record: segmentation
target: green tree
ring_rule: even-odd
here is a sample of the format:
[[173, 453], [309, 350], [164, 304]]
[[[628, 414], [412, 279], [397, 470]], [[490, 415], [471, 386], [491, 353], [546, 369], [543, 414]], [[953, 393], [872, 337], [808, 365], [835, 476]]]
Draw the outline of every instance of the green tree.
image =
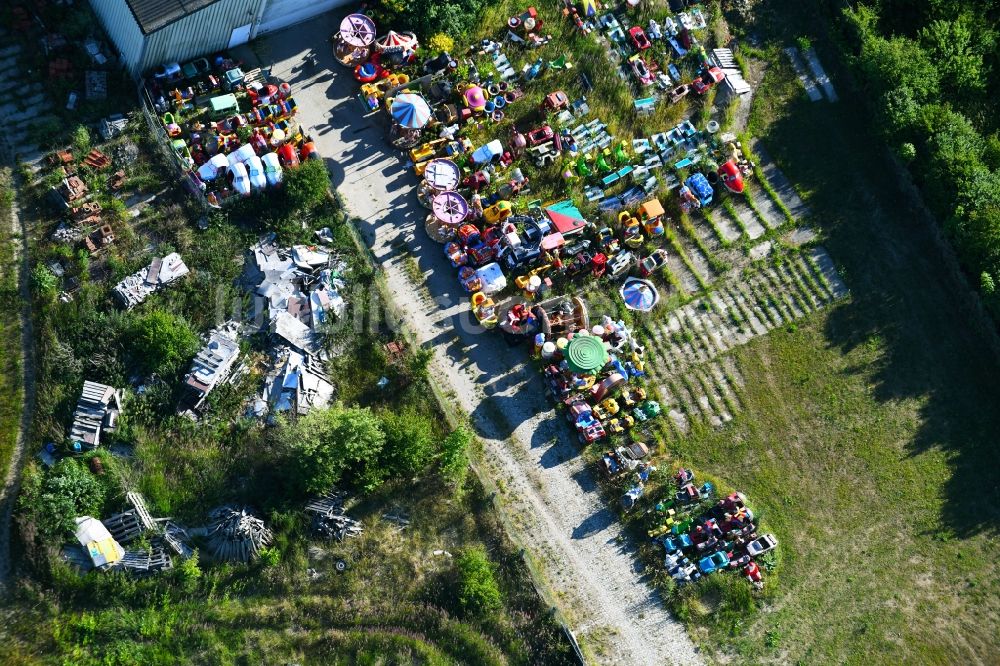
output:
[[911, 91], [914, 99], [919, 103], [926, 102], [938, 93], [939, 85], [939, 72], [929, 54], [916, 41], [902, 37], [885, 38], [879, 35], [872, 34], [865, 36], [859, 58], [859, 64], [870, 89], [878, 91], [883, 91], [898, 88], [905, 88]]
[[954, 208], [957, 197], [976, 177], [976, 172], [986, 168], [982, 162], [985, 151], [985, 143], [970, 121], [963, 115], [946, 107], [930, 106], [926, 111], [927, 123], [931, 133], [927, 143], [929, 158], [923, 168], [926, 173], [924, 188], [931, 206], [943, 217], [950, 215]]
[[384, 466], [380, 458], [386, 439], [379, 418], [367, 408], [335, 406], [324, 410], [316, 410], [292, 423], [284, 425], [281, 437], [289, 453], [292, 483], [305, 493], [324, 492], [341, 480], [346, 471], [354, 472], [359, 485], [366, 490], [375, 489], [384, 478]]
[[198, 337], [184, 318], [161, 310], [154, 309], [134, 318], [130, 331], [130, 339], [133, 355], [145, 371], [162, 375], [170, 375], [175, 373], [192, 358], [200, 345]]
[[87, 127], [83, 125], [79, 125], [73, 130], [72, 139], [75, 149], [81, 153], [87, 153], [91, 149], [92, 141], [90, 133]]
[[951, 19], [936, 19], [920, 31], [921, 41], [931, 53], [940, 73], [941, 86], [947, 92], [959, 99], [967, 99], [985, 91], [987, 83], [988, 65], [984, 60], [984, 55], [990, 51], [995, 40], [994, 32], [985, 28], [985, 22], [977, 19], [969, 12], [963, 12]]
[[[954, 236], [954, 243], [963, 263], [973, 274], [984, 273], [992, 276], [998, 274], [997, 270], [1000, 266], [1000, 204], [979, 207], [958, 215], [950, 227]], [[1000, 197], [1000, 190], [994, 194]]]
[[308, 160], [299, 166], [286, 172], [284, 186], [287, 199], [292, 209], [298, 211], [308, 210], [322, 203], [328, 194], [330, 186], [329, 175], [323, 160]]
[[459, 575], [458, 596], [460, 604], [465, 611], [480, 615], [487, 615], [500, 609], [502, 605], [502, 596], [496, 580], [493, 563], [488, 559], [485, 550], [481, 547], [472, 547], [463, 551], [456, 560], [456, 565]]

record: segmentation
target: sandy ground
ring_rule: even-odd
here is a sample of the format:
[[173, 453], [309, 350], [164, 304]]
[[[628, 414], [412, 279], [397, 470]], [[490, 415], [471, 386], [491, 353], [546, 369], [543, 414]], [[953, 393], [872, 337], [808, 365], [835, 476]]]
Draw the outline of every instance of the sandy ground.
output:
[[[327, 40], [340, 17], [327, 16], [253, 45], [262, 62], [291, 83], [303, 122], [311, 126], [336, 186], [345, 199], [386, 278], [393, 298], [405, 313], [406, 324], [422, 343], [436, 350], [432, 370], [471, 418], [486, 447], [486, 471], [494, 480], [511, 515], [516, 539], [526, 545], [578, 636], [600, 663], [642, 665], [702, 662], [684, 627], [673, 619], [647, 581], [640, 564], [626, 544], [616, 519], [599, 496], [594, 471], [584, 465], [574, 436], [545, 402], [539, 377], [526, 364], [526, 349], [507, 347], [498, 335], [485, 333], [473, 324], [464, 295], [438, 244], [428, 239], [422, 228], [426, 211], [415, 202], [415, 179], [402, 157], [383, 141], [384, 124], [380, 117], [364, 117], [355, 99], [356, 85], [347, 71], [334, 62]], [[421, 285], [412, 284], [413, 266], [406, 257], [413, 256], [424, 278]], [[315, 70], [302, 63], [307, 53], [316, 53], [320, 64]]]

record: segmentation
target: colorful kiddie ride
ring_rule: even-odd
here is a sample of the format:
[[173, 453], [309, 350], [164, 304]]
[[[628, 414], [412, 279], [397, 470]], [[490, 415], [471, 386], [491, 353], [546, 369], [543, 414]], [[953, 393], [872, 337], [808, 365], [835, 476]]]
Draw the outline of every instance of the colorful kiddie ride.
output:
[[688, 212], [693, 209], [697, 209], [711, 204], [714, 197], [714, 191], [706, 176], [701, 173], [695, 173], [688, 177], [684, 184], [679, 190], [679, 196], [681, 200], [681, 207], [683, 211]]
[[674, 104], [678, 102], [682, 99], [687, 96], [691, 89], [688, 84], [681, 84], [670, 90], [669, 97], [669, 103]]
[[[547, 219], [530, 215], [520, 215], [508, 219], [502, 226], [502, 238], [500, 254], [503, 263], [509, 270], [518, 271], [535, 263], [545, 254], [550, 257], [564, 245], [565, 240], [562, 234], [553, 231], [552, 225]], [[554, 261], [543, 264], [549, 268], [554, 268]]]
[[241, 161], [230, 165], [228, 171], [228, 178], [234, 190], [239, 194], [243, 196], [250, 196], [251, 190], [249, 176], [245, 165]]
[[648, 86], [654, 82], [654, 77], [648, 66], [640, 54], [635, 54], [627, 59], [633, 74], [642, 86]]
[[595, 415], [591, 406], [583, 401], [577, 401], [570, 405], [567, 411], [567, 417], [576, 428], [578, 439], [581, 444], [588, 444], [602, 440], [606, 437], [606, 432], [602, 423]]
[[741, 171], [734, 160], [730, 159], [719, 167], [718, 172], [721, 181], [729, 191], [738, 194], [744, 193], [745, 185], [743, 175]]
[[629, 277], [622, 286], [619, 291], [627, 309], [643, 312], [648, 312], [652, 310], [659, 301], [659, 293], [653, 283], [647, 280], [637, 278]]
[[546, 95], [542, 103], [542, 111], [557, 113], [568, 108], [570, 103], [569, 99], [566, 93], [560, 89]]
[[488, 224], [498, 224], [510, 217], [513, 212], [513, 208], [510, 202], [505, 200], [501, 200], [488, 207], [483, 210], [483, 220]]
[[268, 185], [262, 161], [255, 153], [246, 159], [244, 163], [247, 170], [250, 185], [255, 189], [262, 190]]
[[575, 296], [571, 298], [560, 297], [541, 303], [533, 307], [532, 311], [539, 323], [539, 328], [546, 340], [554, 340], [579, 330], [589, 329], [590, 323], [589, 313], [585, 302], [580, 298]]
[[642, 233], [642, 226], [637, 218], [627, 211], [623, 211], [619, 213], [618, 221], [621, 226], [621, 231], [622, 242], [629, 247], [636, 248], [640, 246], [644, 243], [645, 239]]
[[662, 205], [659, 200], [654, 198], [642, 204], [639, 208], [639, 219], [647, 236], [651, 239], [657, 238], [663, 236], [665, 232], [663, 224], [664, 210]]
[[635, 261], [635, 257], [631, 251], [623, 249], [610, 256], [608, 263], [608, 276], [613, 279], [622, 277], [630, 270]]
[[277, 153], [270, 152], [263, 155], [261, 158], [264, 174], [267, 181], [268, 185], [275, 186], [281, 183], [283, 179], [283, 174], [281, 165]]
[[652, 253], [642, 259], [639, 263], [639, 274], [644, 278], [651, 275], [665, 266], [668, 258], [667, 251], [661, 248], [656, 250]]
[[633, 471], [638, 467], [639, 463], [649, 455], [649, 450], [646, 444], [639, 442], [634, 442], [625, 446], [620, 446], [615, 449], [605, 453], [601, 462], [601, 471], [609, 478], [613, 478], [625, 472]]
[[498, 308], [494, 301], [482, 291], [473, 293], [471, 300], [471, 308], [473, 313], [480, 325], [489, 330], [498, 324]]
[[455, 269], [465, 265], [480, 266], [496, 260], [500, 241], [500, 234], [497, 227], [490, 227], [481, 232], [474, 224], [464, 224], [459, 226], [456, 232], [455, 240], [446, 244], [444, 250], [445, 254]]
[[489, 295], [502, 291], [507, 285], [507, 281], [499, 265], [494, 262], [477, 269], [465, 265], [459, 269], [459, 280], [466, 291], [472, 293], [479, 291]]
[[650, 48], [651, 44], [641, 26], [635, 26], [629, 29], [629, 36], [635, 48], [640, 51]]
[[343, 19], [338, 30], [333, 37], [335, 59], [342, 65], [346, 67], [357, 67], [363, 63], [369, 58], [376, 35], [376, 27], [374, 21], [364, 14], [351, 14]]

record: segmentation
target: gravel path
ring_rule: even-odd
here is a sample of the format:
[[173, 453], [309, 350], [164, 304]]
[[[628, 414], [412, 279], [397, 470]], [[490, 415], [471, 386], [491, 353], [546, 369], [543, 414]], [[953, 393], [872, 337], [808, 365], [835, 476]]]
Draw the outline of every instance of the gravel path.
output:
[[[526, 545], [578, 637], [599, 662], [611, 664], [700, 664], [700, 655], [682, 626], [673, 619], [648, 583], [635, 556], [624, 543], [619, 525], [600, 497], [593, 471], [583, 464], [575, 438], [544, 401], [540, 377], [525, 364], [526, 350], [506, 347], [498, 335], [485, 334], [474, 325], [454, 271], [445, 261], [440, 246], [428, 239], [422, 229], [426, 211], [415, 204], [415, 178], [383, 141], [381, 118], [364, 119], [354, 98], [355, 84], [346, 71], [336, 66], [325, 44], [336, 23], [330, 15], [296, 29], [295, 40], [277, 34], [258, 50], [264, 59], [275, 62], [275, 74], [291, 80], [303, 122], [311, 124], [336, 186], [344, 197], [385, 276], [393, 299], [402, 308], [407, 325], [422, 343], [436, 349], [431, 371], [470, 416], [485, 445], [487, 471], [499, 488], [517, 540]], [[299, 44], [313, 44], [321, 65], [313, 72], [299, 69], [304, 55]], [[412, 265], [405, 257], [413, 256], [425, 277], [423, 286], [411, 283]]]

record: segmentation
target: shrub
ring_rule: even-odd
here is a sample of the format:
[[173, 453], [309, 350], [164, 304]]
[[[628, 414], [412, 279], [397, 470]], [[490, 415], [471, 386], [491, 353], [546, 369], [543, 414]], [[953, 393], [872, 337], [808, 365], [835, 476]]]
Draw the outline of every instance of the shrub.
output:
[[39, 264], [32, 270], [31, 277], [31, 281], [32, 287], [36, 293], [42, 296], [49, 297], [55, 294], [58, 286], [58, 279], [46, 266]]
[[428, 43], [431, 50], [437, 53], [451, 52], [454, 48], [455, 44], [454, 40], [448, 35], [444, 33], [437, 33], [429, 39]]
[[447, 436], [442, 444], [440, 460], [440, 468], [442, 476], [448, 484], [455, 488], [456, 492], [460, 491], [464, 484], [470, 462], [468, 449], [472, 442], [473, 438], [471, 431], [464, 427], [460, 427]]
[[502, 596], [496, 580], [493, 563], [488, 559], [485, 550], [481, 547], [468, 548], [460, 554], [456, 561], [459, 577], [459, 602], [465, 611], [481, 615], [489, 614], [500, 609], [502, 605]]
[[75, 518], [84, 515], [100, 516], [105, 497], [105, 488], [78, 460], [67, 458], [57, 463], [47, 475], [31, 471], [26, 477], [23, 491], [19, 501], [20, 508], [34, 523], [40, 536], [47, 541], [56, 541], [75, 530]]
[[276, 567], [280, 562], [281, 558], [281, 554], [278, 548], [271, 547], [261, 549], [259, 554], [261, 563], [266, 567]]
[[908, 163], [912, 162], [916, 157], [916, 148], [913, 143], [905, 142], [899, 146], [898, 153], [899, 157], [903, 162]]
[[385, 433], [385, 442], [384, 457], [394, 474], [412, 476], [418, 474], [428, 464], [433, 448], [432, 432], [433, 427], [429, 417], [412, 407], [407, 407], [400, 411], [387, 411], [382, 416], [382, 426]]
[[191, 592], [195, 589], [202, 575], [198, 559], [198, 551], [195, 551], [192, 556], [181, 560], [180, 564], [175, 570], [175, 575], [182, 589], [187, 592]]
[[990, 295], [994, 294], [996, 289], [994, 280], [990, 273], [984, 271], [981, 273], [980, 288], [984, 295]]
[[354, 472], [359, 483], [365, 490], [375, 489], [385, 477], [385, 469], [378, 457], [385, 443], [385, 436], [378, 418], [368, 408], [348, 408], [336, 406], [325, 410], [315, 410], [291, 424], [285, 424], [279, 436], [289, 454], [291, 483], [304, 493], [318, 493], [327, 491], [348, 471]]
[[295, 211], [304, 211], [319, 205], [327, 197], [330, 186], [329, 175], [323, 160], [309, 160], [295, 168], [291, 169], [286, 172], [284, 188], [289, 205]]
[[153, 310], [134, 318], [130, 331], [133, 356], [147, 372], [162, 375], [170, 375], [175, 373], [192, 357], [199, 347], [199, 339], [184, 318], [161, 310]]

